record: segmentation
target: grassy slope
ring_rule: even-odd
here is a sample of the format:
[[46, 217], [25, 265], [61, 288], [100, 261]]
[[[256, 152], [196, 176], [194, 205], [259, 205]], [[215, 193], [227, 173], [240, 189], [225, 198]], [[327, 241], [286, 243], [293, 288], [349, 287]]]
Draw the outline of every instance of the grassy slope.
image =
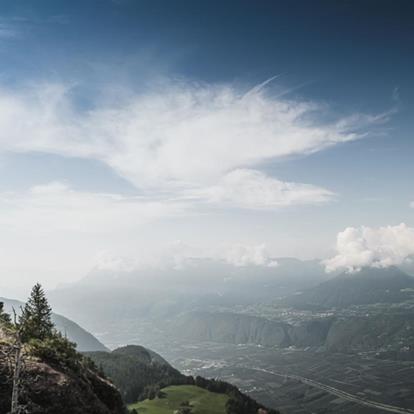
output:
[[182, 385], [180, 386], [170, 386], [163, 389], [167, 396], [166, 398], [150, 400], [146, 400], [129, 406], [130, 409], [135, 408], [137, 409], [139, 414], [172, 414], [176, 410], [180, 408], [180, 404], [184, 401], [189, 401], [193, 408], [193, 414], [225, 414], [225, 405], [228, 399], [228, 396], [224, 394], [213, 393], [193, 385]]

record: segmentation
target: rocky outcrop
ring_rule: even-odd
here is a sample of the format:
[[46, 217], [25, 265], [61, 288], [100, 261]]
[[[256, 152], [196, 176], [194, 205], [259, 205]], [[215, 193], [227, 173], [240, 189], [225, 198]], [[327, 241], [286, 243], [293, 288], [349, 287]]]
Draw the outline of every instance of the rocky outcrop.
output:
[[[23, 384], [22, 403], [24, 403], [31, 414], [124, 414], [124, 407], [119, 392], [110, 382], [89, 370], [79, 373], [59, 369], [42, 362], [28, 361], [26, 364]], [[0, 366], [0, 414], [7, 414], [10, 410], [11, 385], [6, 367]]]
[[15, 332], [16, 328], [3, 321], [0, 325], [0, 414], [10, 413], [13, 383], [14, 369], [17, 360], [22, 368], [20, 372], [20, 380], [18, 403], [23, 408], [22, 412], [27, 412], [31, 414], [125, 414], [125, 407], [118, 389], [107, 379], [100, 372], [92, 361], [76, 351], [74, 345], [61, 335], [53, 333], [45, 339], [32, 338], [21, 345]]

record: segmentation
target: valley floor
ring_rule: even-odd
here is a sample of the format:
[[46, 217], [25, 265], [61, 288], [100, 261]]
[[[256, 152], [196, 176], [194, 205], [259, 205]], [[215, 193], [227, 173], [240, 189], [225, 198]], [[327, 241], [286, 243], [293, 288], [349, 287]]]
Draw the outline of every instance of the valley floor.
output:
[[274, 349], [250, 345], [204, 344], [169, 345], [169, 349], [157, 349], [176, 367], [187, 374], [217, 377], [237, 385], [240, 389], [264, 404], [279, 409], [285, 414], [323, 413], [370, 414], [385, 412], [406, 413], [414, 413], [414, 363], [409, 361], [398, 361], [380, 360], [371, 355], [329, 354], [319, 352], [299, 350]]

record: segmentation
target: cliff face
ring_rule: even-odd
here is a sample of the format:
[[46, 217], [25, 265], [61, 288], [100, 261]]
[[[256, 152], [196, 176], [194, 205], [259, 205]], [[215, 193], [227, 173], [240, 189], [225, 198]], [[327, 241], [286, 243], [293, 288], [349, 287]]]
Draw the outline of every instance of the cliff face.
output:
[[219, 342], [241, 344], [249, 343], [270, 346], [274, 345], [283, 346], [289, 345], [288, 325], [257, 317], [232, 313], [219, 313], [196, 312], [183, 315], [175, 322], [172, 328], [172, 333], [178, 333], [182, 338], [191, 340]]
[[324, 319], [319, 319], [307, 321], [298, 325], [290, 326], [288, 330], [289, 336], [290, 344], [295, 346], [304, 348], [307, 347], [319, 347], [324, 345], [328, 334], [330, 331], [333, 322], [333, 318], [326, 318]]
[[367, 314], [361, 310], [360, 316], [336, 316], [304, 321], [295, 325], [268, 320], [263, 318], [240, 314], [196, 312], [183, 315], [171, 325], [170, 334], [189, 341], [204, 341], [237, 344], [253, 344], [282, 347], [295, 346], [300, 348], [313, 347], [323, 347], [329, 351], [352, 352], [358, 352], [371, 350], [398, 350], [402, 348], [412, 348], [414, 337], [414, 316], [412, 311], [392, 313]]
[[[22, 403], [27, 404], [28, 412], [34, 414], [124, 414], [124, 409], [120, 394], [113, 385], [95, 373], [89, 370], [77, 373], [57, 368], [42, 362], [28, 361], [26, 364], [23, 383]], [[4, 365], [0, 365], [0, 414], [7, 414], [10, 410], [11, 385], [7, 373], [7, 369]]]

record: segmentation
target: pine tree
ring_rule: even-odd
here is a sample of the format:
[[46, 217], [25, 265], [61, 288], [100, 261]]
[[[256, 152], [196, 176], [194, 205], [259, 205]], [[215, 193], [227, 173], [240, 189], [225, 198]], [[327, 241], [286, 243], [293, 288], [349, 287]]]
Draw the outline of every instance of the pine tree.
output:
[[11, 323], [11, 318], [9, 314], [5, 312], [4, 311], [4, 303], [2, 302], [0, 302], [0, 324], [6, 324], [6, 325]]
[[25, 342], [31, 339], [36, 339], [43, 340], [53, 335], [53, 329], [54, 325], [51, 320], [52, 311], [41, 285], [38, 282], [32, 289], [30, 296], [24, 307], [20, 320], [20, 324], [22, 327], [22, 337]]

